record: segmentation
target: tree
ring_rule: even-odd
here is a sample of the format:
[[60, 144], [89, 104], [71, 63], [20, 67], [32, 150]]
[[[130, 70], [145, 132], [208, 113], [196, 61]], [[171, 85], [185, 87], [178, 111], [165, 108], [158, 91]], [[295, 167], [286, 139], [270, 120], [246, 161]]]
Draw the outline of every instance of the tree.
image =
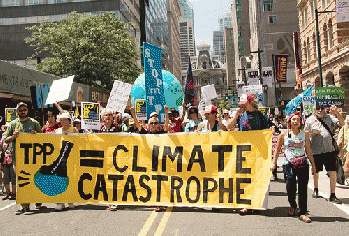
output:
[[142, 71], [136, 64], [136, 61], [139, 57], [134, 40], [130, 38], [127, 31], [128, 25], [118, 20], [113, 12], [103, 12], [99, 15], [92, 15], [80, 14], [73, 12], [68, 18], [54, 22], [46, 22], [42, 23], [38, 26], [33, 26], [26, 29], [32, 31], [32, 36], [26, 39], [26, 43], [28, 43], [33, 47], [35, 52], [31, 58], [37, 57], [41, 55], [51, 55], [36, 66], [38, 70], [60, 76], [75, 75], [75, 81], [84, 84], [96, 86], [100, 86], [107, 89], [111, 89], [115, 79], [129, 83], [133, 83]]

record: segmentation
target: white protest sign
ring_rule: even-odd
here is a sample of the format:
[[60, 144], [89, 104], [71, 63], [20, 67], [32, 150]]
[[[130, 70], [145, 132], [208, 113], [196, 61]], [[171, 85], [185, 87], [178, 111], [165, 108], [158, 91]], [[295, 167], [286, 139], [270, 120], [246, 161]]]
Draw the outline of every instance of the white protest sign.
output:
[[307, 116], [313, 113], [316, 107], [316, 101], [315, 96], [308, 97], [304, 96], [302, 101], [303, 107], [303, 112], [305, 116]]
[[68, 99], [71, 89], [73, 81], [74, 75], [66, 78], [63, 78], [58, 80], [54, 80], [51, 86], [50, 85], [50, 90], [47, 97], [45, 105], [52, 104], [56, 103], [57, 102], [63, 101]]
[[131, 84], [120, 82], [122, 81], [115, 80], [113, 86], [112, 90], [110, 94], [106, 108], [111, 110], [123, 113], [127, 104], [132, 87], [132, 85]]
[[262, 74], [263, 84], [267, 85], [270, 88], [272, 88], [273, 84], [273, 71], [272, 67], [263, 67], [262, 70]]
[[259, 85], [260, 83], [259, 78], [258, 74], [259, 76], [259, 71], [256, 69], [248, 69], [247, 72], [249, 85]]
[[204, 101], [206, 102], [210, 101], [210, 100], [215, 98], [219, 96], [217, 94], [215, 88], [213, 84], [212, 84], [210, 85], [209, 85], [201, 87], [201, 92], [202, 96], [201, 96]]

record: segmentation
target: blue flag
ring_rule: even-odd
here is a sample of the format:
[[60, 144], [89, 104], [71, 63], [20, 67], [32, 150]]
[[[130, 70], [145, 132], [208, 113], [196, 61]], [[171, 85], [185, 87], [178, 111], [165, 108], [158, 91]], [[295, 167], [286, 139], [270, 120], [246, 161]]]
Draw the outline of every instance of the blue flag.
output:
[[294, 98], [286, 105], [285, 111], [287, 116], [288, 116], [293, 113], [296, 109], [301, 103], [303, 99], [303, 97], [310, 97], [312, 93], [312, 90], [314, 85], [313, 85]]
[[192, 72], [191, 63], [189, 58], [189, 61], [187, 73], [187, 77], [185, 89], [184, 95], [185, 93], [185, 103], [187, 108], [189, 108], [191, 106], [196, 106], [195, 93], [194, 80]]
[[162, 48], [157, 47], [152, 45], [148, 43], [143, 43], [143, 48], [145, 83], [146, 99], [147, 117], [149, 120], [151, 112], [157, 112], [159, 115], [159, 121], [163, 123], [165, 122], [165, 112], [164, 110], [165, 100], [163, 83], [162, 72], [162, 67], [161, 58]]

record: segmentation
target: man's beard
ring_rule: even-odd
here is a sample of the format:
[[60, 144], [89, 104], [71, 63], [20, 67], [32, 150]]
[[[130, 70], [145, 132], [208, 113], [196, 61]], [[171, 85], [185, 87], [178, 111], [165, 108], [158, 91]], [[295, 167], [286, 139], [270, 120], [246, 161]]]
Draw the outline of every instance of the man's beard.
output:
[[27, 114], [20, 114], [18, 115], [20, 119], [22, 119], [27, 118]]

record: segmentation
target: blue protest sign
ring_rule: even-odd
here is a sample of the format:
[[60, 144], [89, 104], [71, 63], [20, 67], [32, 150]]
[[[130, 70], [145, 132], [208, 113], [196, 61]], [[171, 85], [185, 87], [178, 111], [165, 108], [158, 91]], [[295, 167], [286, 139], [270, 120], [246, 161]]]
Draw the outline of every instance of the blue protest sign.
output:
[[50, 84], [43, 84], [41, 85], [36, 85], [36, 97], [37, 107], [40, 108], [44, 108], [53, 107], [49, 105], [42, 105], [46, 103], [46, 101], [50, 88]]
[[160, 122], [165, 123], [165, 114], [164, 110], [165, 100], [163, 82], [162, 76], [161, 57], [162, 49], [158, 47], [152, 45], [148, 43], [143, 43], [143, 54], [144, 64], [145, 80], [146, 100], [147, 116], [149, 120], [151, 112], [156, 112], [159, 114], [159, 118]]

